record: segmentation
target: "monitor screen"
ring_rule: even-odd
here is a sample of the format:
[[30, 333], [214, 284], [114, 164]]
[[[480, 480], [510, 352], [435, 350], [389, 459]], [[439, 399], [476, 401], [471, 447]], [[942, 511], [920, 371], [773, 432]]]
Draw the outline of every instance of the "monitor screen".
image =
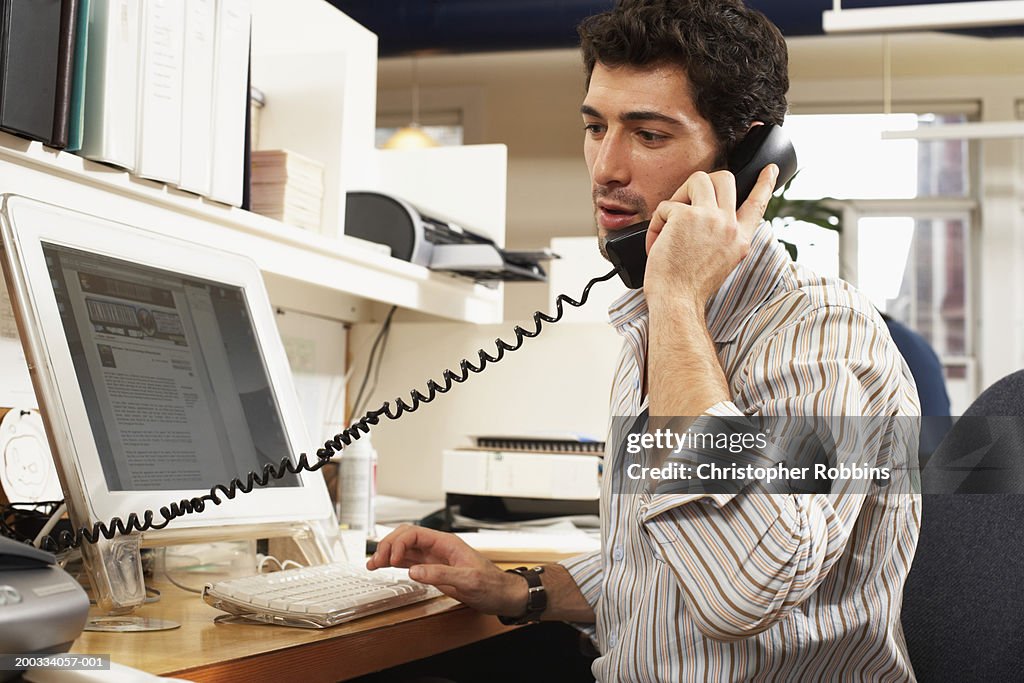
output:
[[[242, 288], [45, 242], [41, 246], [108, 490], [115, 491], [193, 490], [206, 488], [258, 470], [289, 455], [287, 437]], [[300, 487], [300, 478], [290, 475], [269, 484], [276, 487]]]

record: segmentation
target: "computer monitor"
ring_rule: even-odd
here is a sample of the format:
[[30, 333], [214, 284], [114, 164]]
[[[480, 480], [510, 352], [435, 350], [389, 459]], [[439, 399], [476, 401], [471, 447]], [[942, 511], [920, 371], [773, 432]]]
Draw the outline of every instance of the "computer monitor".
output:
[[[315, 448], [305, 432], [288, 364], [259, 269], [248, 259], [153, 232], [23, 198], [7, 196], [3, 208], [4, 267], [35, 388], [74, 526], [123, 519], [207, 493], [213, 485], [230, 481], [304, 452], [315, 462]], [[145, 599], [138, 554], [139, 541], [152, 545], [236, 536], [279, 535], [293, 531], [320, 550], [321, 560], [334, 559], [337, 524], [321, 473], [306, 472], [273, 481], [270, 485], [172, 521], [166, 528], [82, 545], [101, 604], [110, 611], [127, 611]]]

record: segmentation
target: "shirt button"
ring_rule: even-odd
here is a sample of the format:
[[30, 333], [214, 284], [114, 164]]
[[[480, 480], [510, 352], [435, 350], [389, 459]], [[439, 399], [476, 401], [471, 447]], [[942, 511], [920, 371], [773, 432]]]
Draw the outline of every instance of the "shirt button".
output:
[[620, 561], [624, 558], [624, 553], [623, 549], [621, 545], [616, 545], [613, 551], [613, 561]]
[[614, 648], [617, 643], [617, 639], [616, 634], [613, 633], [608, 636], [608, 648]]

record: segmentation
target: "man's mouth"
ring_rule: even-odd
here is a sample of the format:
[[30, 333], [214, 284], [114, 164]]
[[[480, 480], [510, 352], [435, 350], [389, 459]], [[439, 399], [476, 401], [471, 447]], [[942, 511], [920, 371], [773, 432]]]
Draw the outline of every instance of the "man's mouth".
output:
[[637, 223], [640, 219], [637, 213], [633, 210], [623, 206], [608, 204], [598, 204], [597, 209], [597, 218], [598, 226], [605, 230], [618, 230]]

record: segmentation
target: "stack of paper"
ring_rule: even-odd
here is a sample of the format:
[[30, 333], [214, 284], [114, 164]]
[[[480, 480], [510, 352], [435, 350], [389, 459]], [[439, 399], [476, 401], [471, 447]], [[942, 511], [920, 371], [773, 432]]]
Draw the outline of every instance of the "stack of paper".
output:
[[553, 562], [579, 555], [600, 550], [601, 546], [600, 537], [577, 529], [556, 527], [549, 529], [533, 529], [529, 531], [488, 531], [456, 534], [466, 543], [492, 561], [497, 562]]
[[287, 150], [252, 151], [251, 182], [252, 211], [286, 223], [314, 231], [319, 231], [321, 222], [321, 208], [324, 189], [323, 180], [323, 165], [316, 161]]

